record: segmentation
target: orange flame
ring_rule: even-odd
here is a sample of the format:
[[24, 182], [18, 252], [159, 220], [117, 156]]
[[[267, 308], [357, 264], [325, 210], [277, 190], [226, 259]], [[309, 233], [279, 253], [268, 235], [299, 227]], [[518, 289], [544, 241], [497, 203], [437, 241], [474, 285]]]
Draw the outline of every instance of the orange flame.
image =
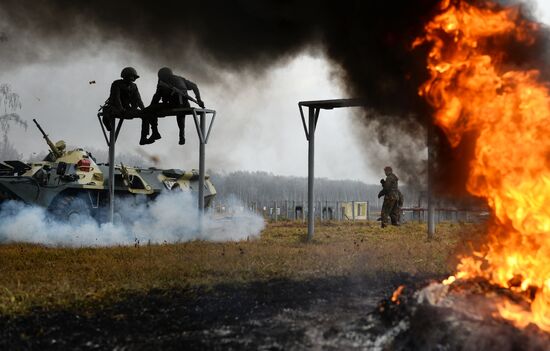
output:
[[404, 285], [400, 285], [393, 293], [391, 299], [391, 301], [397, 304], [400, 304], [399, 297], [404, 289], [405, 287]]
[[486, 198], [494, 216], [494, 224], [490, 229], [488, 242], [481, 252], [461, 259], [456, 276], [444, 282], [449, 285], [456, 279], [484, 277], [496, 284], [524, 294], [531, 307], [531, 311], [522, 311], [517, 306], [507, 305], [498, 306], [500, 316], [515, 323], [520, 329], [531, 323], [550, 333], [550, 85], [539, 80], [539, 71], [514, 69], [504, 64], [505, 50], [499, 48], [499, 40], [512, 39], [527, 45], [533, 44], [538, 25], [523, 19], [517, 7], [503, 7], [487, 2], [475, 6], [464, 1], [444, 0], [441, 4], [441, 12], [425, 26], [425, 34], [414, 42], [413, 47], [426, 43], [431, 45], [428, 60], [429, 79], [418, 91], [435, 109], [435, 123], [443, 129], [452, 145], [457, 147], [465, 133], [476, 133], [475, 156], [470, 162], [467, 189], [471, 194]]

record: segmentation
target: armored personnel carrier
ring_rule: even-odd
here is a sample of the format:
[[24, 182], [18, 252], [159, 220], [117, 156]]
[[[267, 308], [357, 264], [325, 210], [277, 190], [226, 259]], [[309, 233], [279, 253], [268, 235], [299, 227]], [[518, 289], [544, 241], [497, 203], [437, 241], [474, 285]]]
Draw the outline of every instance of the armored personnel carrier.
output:
[[[52, 142], [44, 132], [38, 123], [34, 120], [50, 148], [50, 152], [43, 161], [30, 163], [19, 161], [0, 161], [0, 203], [7, 200], [18, 200], [28, 204], [44, 207], [60, 220], [72, 221], [80, 216], [91, 216], [100, 222], [107, 221], [107, 209], [109, 201], [109, 164], [98, 164], [90, 153], [81, 148], [66, 150], [65, 141]], [[199, 173], [195, 170], [165, 169], [128, 167], [121, 164], [115, 166], [114, 185], [116, 199], [130, 199], [130, 203], [152, 200], [163, 191], [189, 191], [198, 197]], [[206, 176], [204, 194], [206, 208], [217, 192], [208, 176]]]

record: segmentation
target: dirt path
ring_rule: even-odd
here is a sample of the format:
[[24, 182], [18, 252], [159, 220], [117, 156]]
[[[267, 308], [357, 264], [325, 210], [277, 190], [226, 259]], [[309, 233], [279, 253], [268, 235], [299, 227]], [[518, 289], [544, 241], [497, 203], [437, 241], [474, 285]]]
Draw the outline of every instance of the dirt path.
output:
[[65, 349], [80, 350], [103, 349], [127, 350], [156, 349], [195, 349], [199, 350], [232, 349], [276, 350], [301, 349], [363, 349], [373, 344], [366, 318], [369, 312], [375, 309], [379, 300], [390, 295], [397, 285], [418, 280], [405, 275], [396, 275], [372, 278], [362, 277], [321, 279], [302, 282], [281, 280], [241, 285], [220, 285], [208, 290], [202, 289], [171, 291], [152, 291], [145, 295], [130, 295], [115, 304], [96, 307], [92, 310], [78, 311], [44, 311], [36, 310], [29, 316], [13, 318], [0, 318], [1, 341], [0, 349]]

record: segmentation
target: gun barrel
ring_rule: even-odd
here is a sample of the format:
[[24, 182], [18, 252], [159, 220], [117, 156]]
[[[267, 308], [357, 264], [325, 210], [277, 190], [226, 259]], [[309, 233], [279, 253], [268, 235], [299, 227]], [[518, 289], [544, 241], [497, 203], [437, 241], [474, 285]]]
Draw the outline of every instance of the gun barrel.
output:
[[62, 154], [52, 141], [50, 140], [48, 136], [44, 131], [36, 119], [33, 119], [33, 121], [36, 125], [40, 132], [42, 133], [43, 137], [46, 141], [51, 150], [56, 157], [60, 157], [63, 155]]
[[35, 118], [34, 120], [33, 118], [33, 121], [36, 125], [40, 132], [43, 134], [44, 138], [47, 138], [47, 134], [44, 131], [40, 125]]

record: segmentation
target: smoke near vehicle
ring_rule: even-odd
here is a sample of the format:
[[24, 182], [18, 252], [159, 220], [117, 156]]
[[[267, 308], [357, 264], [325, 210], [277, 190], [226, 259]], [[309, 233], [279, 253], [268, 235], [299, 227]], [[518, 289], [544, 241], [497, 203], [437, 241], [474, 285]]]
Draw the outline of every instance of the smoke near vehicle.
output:
[[[196, 239], [217, 241], [236, 240], [257, 236], [263, 227], [263, 218], [248, 211], [230, 219], [214, 219], [210, 213], [205, 215], [197, 209], [198, 175], [197, 170], [189, 170], [128, 167], [121, 163], [115, 167], [115, 195], [114, 222], [110, 222], [108, 216], [109, 205], [108, 188], [108, 165], [97, 163], [92, 154], [81, 148], [66, 150], [65, 141], [52, 142], [35, 119], [34, 121], [50, 148], [44, 160], [27, 163], [17, 160], [0, 162], [0, 242], [26, 242], [50, 245], [83, 246], [131, 245], [138, 242], [157, 243], [183, 242]], [[209, 206], [217, 192], [208, 177], [205, 181], [205, 207]]]
[[235, 217], [227, 218], [218, 218], [213, 214], [206, 213], [201, 224], [195, 198], [189, 193], [181, 192], [164, 192], [152, 201], [144, 201], [136, 204], [133, 200], [122, 200], [119, 205], [116, 223], [100, 223], [90, 216], [80, 214], [69, 221], [58, 219], [41, 206], [27, 205], [17, 201], [8, 201], [0, 204], [0, 243], [4, 244], [17, 242], [41, 244], [51, 246], [83, 247], [92, 246], [134, 245], [178, 243], [195, 240], [216, 241], [235, 241], [256, 238], [264, 227], [264, 218], [250, 212], [244, 212]]

